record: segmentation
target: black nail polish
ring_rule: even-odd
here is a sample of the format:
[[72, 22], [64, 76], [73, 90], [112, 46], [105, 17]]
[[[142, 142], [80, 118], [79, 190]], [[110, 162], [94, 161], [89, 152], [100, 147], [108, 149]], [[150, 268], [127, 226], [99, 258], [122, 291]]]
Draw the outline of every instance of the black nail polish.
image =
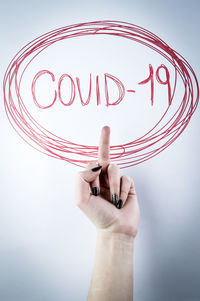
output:
[[115, 205], [117, 205], [118, 199], [118, 195], [116, 194], [112, 194], [112, 203]]
[[101, 169], [102, 167], [103, 166], [98, 166], [91, 169], [94, 173], [95, 172]]
[[116, 207], [119, 209], [121, 209], [123, 203], [121, 199], [120, 199], [117, 204]]
[[99, 194], [99, 187], [92, 187], [92, 191], [94, 196], [98, 196]]

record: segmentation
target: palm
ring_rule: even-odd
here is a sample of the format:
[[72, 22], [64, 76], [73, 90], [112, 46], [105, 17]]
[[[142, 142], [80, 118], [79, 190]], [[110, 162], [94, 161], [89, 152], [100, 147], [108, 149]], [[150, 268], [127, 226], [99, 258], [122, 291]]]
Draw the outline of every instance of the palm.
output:
[[[96, 227], [101, 229], [128, 234], [134, 235], [135, 237], [137, 231], [139, 216], [139, 209], [137, 201], [137, 197], [136, 194], [130, 193], [128, 197], [126, 202], [127, 202], [126, 206], [119, 210], [111, 203], [110, 198], [110, 191], [109, 187], [107, 183], [107, 177], [102, 175], [100, 177], [100, 192], [99, 196], [90, 195], [88, 200], [87, 209], [87, 214], [90, 218], [95, 223]], [[92, 213], [92, 215], [89, 214]]]
[[97, 227], [101, 228], [105, 228], [111, 225], [117, 218], [117, 210], [115, 206], [109, 201], [110, 199], [110, 190], [106, 180], [106, 177], [101, 175], [99, 178], [100, 178], [100, 193], [97, 197], [91, 194], [89, 196], [87, 207], [88, 211], [92, 213], [93, 221]]

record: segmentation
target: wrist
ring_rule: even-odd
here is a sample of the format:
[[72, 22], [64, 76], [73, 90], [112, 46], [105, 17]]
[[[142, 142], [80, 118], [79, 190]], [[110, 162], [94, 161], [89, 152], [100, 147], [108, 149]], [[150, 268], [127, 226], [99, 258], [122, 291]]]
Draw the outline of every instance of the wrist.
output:
[[134, 241], [134, 237], [128, 234], [114, 232], [101, 229], [98, 229], [97, 232], [97, 239], [99, 240], [103, 239], [105, 240], [109, 240], [114, 242], [114, 241], [127, 244], [133, 245]]

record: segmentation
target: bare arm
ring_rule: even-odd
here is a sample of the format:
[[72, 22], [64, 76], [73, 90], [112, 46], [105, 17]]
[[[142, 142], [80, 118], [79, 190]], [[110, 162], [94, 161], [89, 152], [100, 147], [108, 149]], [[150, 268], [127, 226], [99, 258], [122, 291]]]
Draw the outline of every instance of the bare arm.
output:
[[133, 301], [133, 248], [134, 243], [133, 238], [124, 234], [109, 233], [99, 232], [97, 239], [96, 253], [92, 279], [88, 296], [88, 301]]

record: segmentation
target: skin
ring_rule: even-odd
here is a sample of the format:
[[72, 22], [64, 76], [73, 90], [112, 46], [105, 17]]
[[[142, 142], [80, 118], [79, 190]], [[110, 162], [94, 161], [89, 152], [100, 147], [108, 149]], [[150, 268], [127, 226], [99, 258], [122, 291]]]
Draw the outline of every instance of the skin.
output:
[[[138, 231], [139, 217], [139, 208], [137, 196], [134, 183], [131, 177], [124, 175], [120, 176], [120, 170], [118, 165], [110, 162], [110, 127], [104, 126], [101, 131], [98, 155], [98, 162], [94, 161], [89, 162], [85, 170], [79, 172], [76, 177], [75, 194], [75, 202], [77, 205], [95, 225], [97, 232], [97, 241], [94, 268], [87, 301], [133, 301], [133, 261], [134, 241]], [[112, 194], [116, 194], [123, 202], [122, 208], [118, 209], [112, 201]], [[98, 196], [92, 195], [92, 187], [98, 187], [100, 192]], [[98, 166], [103, 166], [99, 171], [93, 172], [91, 169]]]

